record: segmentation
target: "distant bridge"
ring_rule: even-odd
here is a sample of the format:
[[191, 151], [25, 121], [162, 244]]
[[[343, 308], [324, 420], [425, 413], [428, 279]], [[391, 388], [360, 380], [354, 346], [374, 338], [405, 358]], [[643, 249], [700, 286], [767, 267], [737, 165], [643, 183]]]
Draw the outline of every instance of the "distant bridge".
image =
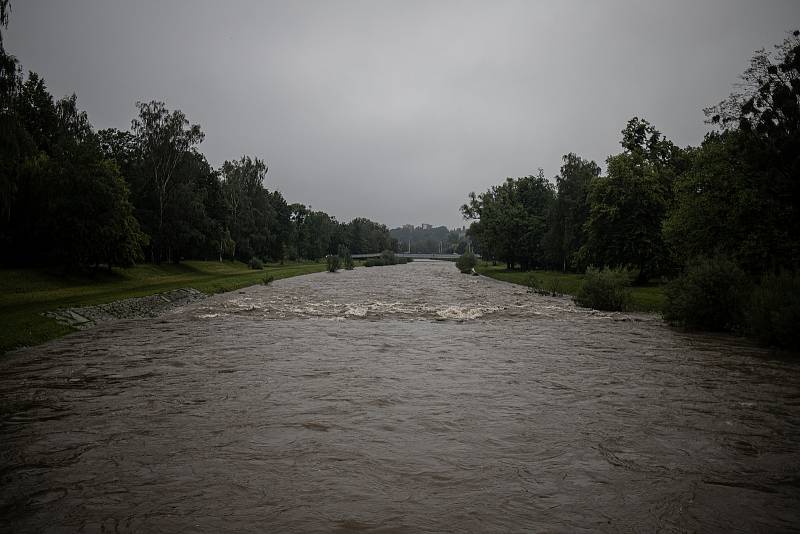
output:
[[[459, 258], [460, 254], [453, 254], [433, 253], [429, 254], [409, 253], [396, 253], [396, 257], [402, 257], [416, 259], [448, 260], [455, 260]], [[375, 253], [361, 254], [353, 254], [352, 259], [363, 259], [380, 257], [381, 253], [379, 251]]]

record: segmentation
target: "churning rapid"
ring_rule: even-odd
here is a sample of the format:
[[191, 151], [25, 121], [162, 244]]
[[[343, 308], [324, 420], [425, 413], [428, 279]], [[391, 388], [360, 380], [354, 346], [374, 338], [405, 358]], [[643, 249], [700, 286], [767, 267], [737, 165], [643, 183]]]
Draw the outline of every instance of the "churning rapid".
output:
[[731, 337], [685, 334], [670, 329], [654, 316], [603, 313], [577, 308], [568, 299], [533, 296], [520, 287], [460, 274], [450, 263], [418, 262], [412, 264], [310, 275], [213, 297], [157, 319], [109, 323], [36, 348], [19, 351], [0, 359], [0, 515], [0, 530], [19, 532], [75, 531], [202, 532], [320, 532], [356, 530], [387, 532], [638, 531], [783, 531], [800, 526], [800, 367]]

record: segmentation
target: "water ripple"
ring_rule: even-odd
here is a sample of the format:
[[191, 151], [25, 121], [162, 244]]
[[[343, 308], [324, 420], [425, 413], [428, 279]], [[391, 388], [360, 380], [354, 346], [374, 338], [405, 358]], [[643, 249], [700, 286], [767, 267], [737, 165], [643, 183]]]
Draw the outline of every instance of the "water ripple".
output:
[[722, 531], [790, 531], [800, 524], [800, 368], [731, 336], [685, 334], [668, 329], [656, 316], [595, 312], [575, 307], [570, 300], [530, 295], [517, 286], [459, 274], [451, 264], [416, 262], [408, 265], [309, 275], [213, 297], [155, 320], [114, 322], [39, 347], [10, 353], [0, 363], [0, 530], [14, 532], [106, 531], [210, 532], [233, 531], [325, 532]]

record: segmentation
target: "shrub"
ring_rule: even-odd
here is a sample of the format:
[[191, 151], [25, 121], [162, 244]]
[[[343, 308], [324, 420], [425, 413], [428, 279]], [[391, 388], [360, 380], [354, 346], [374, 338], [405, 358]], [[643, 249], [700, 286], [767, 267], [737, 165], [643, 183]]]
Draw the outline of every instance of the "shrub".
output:
[[383, 265], [394, 265], [398, 263], [397, 258], [395, 252], [389, 250], [385, 250], [381, 252], [380, 258]]
[[749, 284], [745, 274], [739, 266], [728, 258], [720, 257], [697, 257], [690, 261], [681, 275], [667, 284], [665, 288], [666, 302], [664, 312], [665, 319], [673, 324], [686, 327], [710, 330], [732, 330], [741, 324], [743, 307], [746, 301]]
[[382, 261], [380, 259], [370, 258], [365, 261], [365, 266], [367, 267], [382, 266], [384, 265]]
[[398, 257], [397, 260], [398, 260], [398, 264], [407, 264], [409, 260], [408, 258], [404, 257]]
[[248, 264], [249, 268], [255, 270], [262, 270], [264, 266], [263, 267], [263, 263], [259, 258], [255, 257], [253, 257], [249, 260]]
[[476, 257], [471, 251], [467, 251], [459, 257], [456, 262], [456, 266], [460, 271], [462, 273], [470, 273], [477, 263]]
[[348, 247], [343, 245], [339, 245], [338, 250], [338, 255], [341, 260], [341, 262], [346, 270], [353, 270], [355, 265], [351, 254]]
[[768, 274], [763, 277], [757, 287], [753, 290], [745, 311], [746, 330], [748, 334], [754, 337], [764, 344], [794, 350], [800, 350], [800, 273], [783, 271], [779, 274]]
[[409, 257], [408, 258], [404, 258], [406, 261], [406, 263], [410, 263], [414, 261], [414, 259]]
[[335, 272], [340, 266], [340, 259], [338, 255], [328, 255], [326, 259], [327, 263], [327, 270], [330, 272]]
[[271, 284], [274, 280], [274, 276], [268, 274], [266, 275], [265, 275], [262, 281], [263, 286], [264, 285], [268, 285]]
[[631, 299], [630, 285], [633, 279], [632, 273], [626, 269], [616, 269], [606, 268], [599, 270], [593, 267], [589, 267], [574, 299], [578, 305], [605, 311], [624, 311], [630, 307]]

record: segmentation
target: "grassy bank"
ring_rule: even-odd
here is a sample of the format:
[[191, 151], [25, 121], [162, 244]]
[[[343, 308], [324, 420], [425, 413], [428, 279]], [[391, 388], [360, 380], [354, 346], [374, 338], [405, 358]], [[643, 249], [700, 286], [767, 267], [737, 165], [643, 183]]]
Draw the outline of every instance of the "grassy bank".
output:
[[59, 308], [100, 304], [127, 298], [144, 296], [179, 288], [190, 287], [209, 294], [223, 292], [259, 283], [268, 275], [276, 279], [284, 278], [326, 270], [322, 263], [288, 263], [284, 265], [270, 264], [260, 271], [250, 269], [241, 262], [217, 262], [189, 261], [178, 265], [143, 265], [90, 275], [63, 275], [39, 269], [0, 269], [0, 354], [17, 347], [35, 345], [69, 333], [72, 329], [40, 315], [42, 312]]
[[[517, 271], [507, 271], [503, 265], [493, 266], [482, 261], [476, 268], [479, 273], [499, 280], [527, 286], [531, 276], [536, 277], [542, 287], [546, 289], [554, 288], [557, 292], [575, 296], [583, 278], [583, 274], [565, 273], [554, 271], [533, 271], [529, 272]], [[662, 311], [665, 299], [662, 287], [656, 284], [632, 287], [632, 296], [634, 311], [655, 312]]]

